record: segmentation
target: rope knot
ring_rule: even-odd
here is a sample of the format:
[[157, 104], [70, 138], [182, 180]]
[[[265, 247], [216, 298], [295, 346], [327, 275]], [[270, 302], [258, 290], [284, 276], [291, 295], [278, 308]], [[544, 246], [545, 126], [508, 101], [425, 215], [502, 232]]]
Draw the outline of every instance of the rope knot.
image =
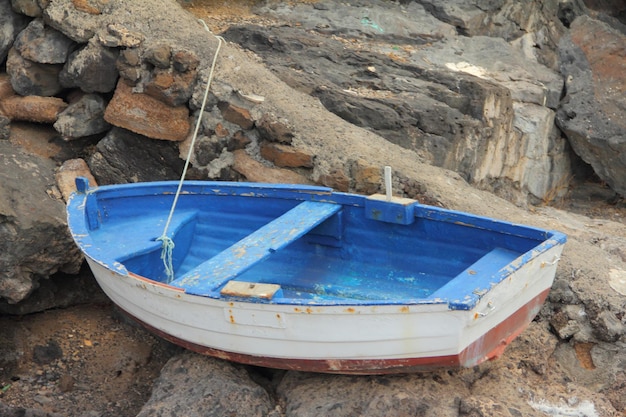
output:
[[155, 240], [162, 242], [162, 246], [161, 259], [163, 261], [166, 277], [166, 282], [168, 284], [174, 280], [173, 254], [173, 250], [175, 246], [173, 240], [164, 234]]

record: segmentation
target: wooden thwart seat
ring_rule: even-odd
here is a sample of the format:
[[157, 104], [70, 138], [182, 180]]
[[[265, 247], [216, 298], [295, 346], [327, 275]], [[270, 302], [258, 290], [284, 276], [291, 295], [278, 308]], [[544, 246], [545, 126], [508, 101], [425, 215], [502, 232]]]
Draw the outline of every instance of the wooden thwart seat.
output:
[[[130, 219], [126, 222], [120, 222], [113, 226], [108, 226], [105, 232], [101, 232], [100, 239], [104, 244], [100, 246], [106, 249], [106, 256], [115, 261], [123, 263], [128, 260], [154, 251], [160, 251], [163, 243], [157, 240], [165, 225], [167, 218], [161, 215], [147, 215], [139, 219]], [[172, 237], [181, 229], [191, 222], [194, 222], [197, 216], [197, 211], [179, 211], [172, 217], [169, 229], [168, 236]], [[130, 235], [129, 239], [120, 239], [120, 236]]]
[[[431, 298], [440, 298], [449, 300], [449, 305], [451, 309], [469, 310], [485, 292], [498, 282], [502, 268], [506, 267], [515, 259], [519, 256], [518, 252], [513, 251], [502, 248], [495, 248], [488, 252], [458, 275], [431, 295]], [[459, 294], [466, 294], [463, 299], [457, 300]]]
[[226, 282], [241, 274], [254, 265], [298, 239], [328, 218], [339, 211], [342, 206], [335, 204], [310, 201], [305, 201], [218, 254], [198, 266], [170, 284], [184, 289], [187, 293], [199, 295], [206, 295], [213, 292]]

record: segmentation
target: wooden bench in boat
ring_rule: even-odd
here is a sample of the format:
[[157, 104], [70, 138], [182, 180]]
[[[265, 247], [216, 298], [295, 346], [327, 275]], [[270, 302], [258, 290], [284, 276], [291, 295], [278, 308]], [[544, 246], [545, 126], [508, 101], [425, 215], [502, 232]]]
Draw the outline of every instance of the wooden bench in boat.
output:
[[[455, 277], [431, 295], [431, 299], [438, 298], [448, 300], [450, 308], [460, 310], [469, 310], [480, 298], [482, 294], [491, 288], [499, 278], [501, 270], [519, 256], [518, 252], [513, 251], [502, 248], [495, 248], [484, 255]], [[466, 294], [465, 298], [458, 300], [459, 294]]]
[[170, 283], [172, 285], [182, 288], [188, 293], [198, 295], [207, 295], [217, 290], [220, 286], [244, 272], [252, 266], [293, 242], [330, 217], [341, 209], [342, 205], [310, 201], [304, 201], [284, 214], [254, 232]]
[[[162, 247], [162, 242], [156, 240], [163, 231], [167, 218], [160, 215], [146, 216], [139, 219], [131, 219], [127, 222], [123, 222], [118, 224], [113, 227], [106, 227], [106, 234], [108, 235], [101, 240], [106, 243], [103, 247], [106, 247], [107, 257], [122, 263], [127, 260], [154, 251], [160, 251]], [[177, 233], [180, 229], [194, 220], [197, 215], [197, 211], [181, 211], [174, 214], [169, 227], [168, 234], [171, 237]], [[120, 239], [120, 236], [128, 236], [128, 238]]]

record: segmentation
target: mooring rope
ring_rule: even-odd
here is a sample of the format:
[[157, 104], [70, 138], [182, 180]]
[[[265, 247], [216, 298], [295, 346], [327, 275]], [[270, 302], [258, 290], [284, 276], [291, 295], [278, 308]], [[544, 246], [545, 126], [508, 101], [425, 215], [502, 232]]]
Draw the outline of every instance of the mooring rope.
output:
[[[167, 234], [182, 188], [195, 144], [208, 97], [211, 84], [213, 77], [218, 55], [224, 40], [221, 36], [215, 36], [218, 40], [218, 44], [211, 67], [199, 114], [189, 148], [179, 183], [177, 189], [162, 235], [156, 240], [162, 242], [162, 247], [161, 258], [163, 262], [168, 284], [174, 280], [173, 251], [175, 245], [173, 241]], [[203, 24], [204, 28], [210, 33], [212, 33], [204, 21], [200, 19], [199, 21]]]

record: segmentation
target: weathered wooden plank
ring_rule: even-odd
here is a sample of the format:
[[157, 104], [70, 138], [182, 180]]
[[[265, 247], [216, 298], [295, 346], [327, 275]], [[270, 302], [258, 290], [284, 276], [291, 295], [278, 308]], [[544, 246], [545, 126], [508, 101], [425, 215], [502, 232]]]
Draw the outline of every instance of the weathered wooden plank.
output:
[[220, 295], [244, 298], [257, 298], [269, 300], [278, 294], [280, 296], [282, 293], [280, 285], [274, 284], [257, 283], [238, 281], [229, 281], [220, 292]]
[[172, 282], [171, 284], [185, 289], [187, 293], [200, 295], [207, 294], [215, 290], [224, 283], [236, 277], [257, 263], [301, 237], [313, 228], [340, 210], [341, 205], [309, 201], [305, 201], [228, 248]]

